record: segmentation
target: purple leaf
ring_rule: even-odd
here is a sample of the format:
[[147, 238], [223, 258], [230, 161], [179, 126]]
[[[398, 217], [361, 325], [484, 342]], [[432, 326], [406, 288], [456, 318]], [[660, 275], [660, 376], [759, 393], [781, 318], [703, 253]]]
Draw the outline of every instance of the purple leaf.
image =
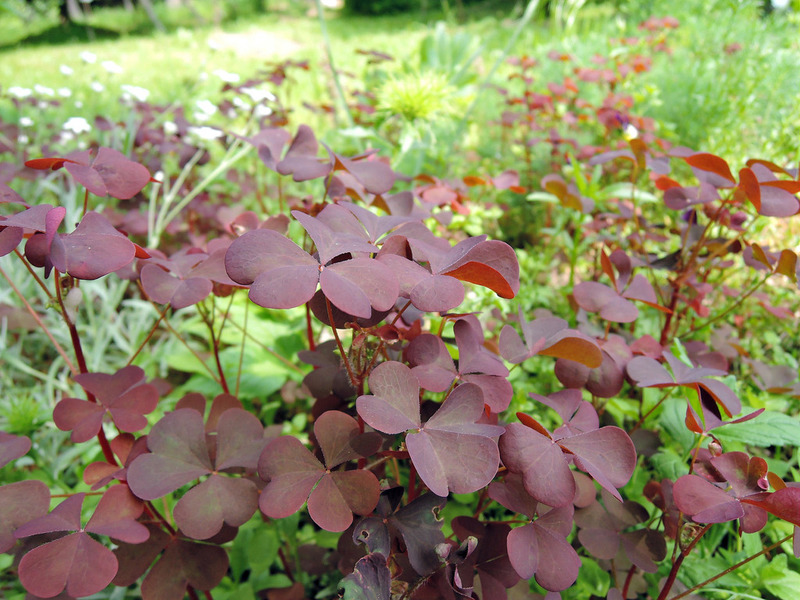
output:
[[250, 300], [266, 308], [291, 308], [302, 305], [310, 300], [316, 290], [319, 278], [319, 263], [289, 239], [274, 231], [266, 229], [260, 229], [246, 233], [235, 240], [225, 254], [225, 266], [228, 276], [237, 283], [244, 285], [252, 285], [250, 291]]
[[19, 565], [19, 575], [20, 581], [27, 591], [37, 596], [46, 598], [56, 596], [65, 590], [72, 597], [88, 596], [99, 592], [111, 583], [118, 569], [118, 562], [112, 551], [102, 545], [83, 532], [74, 533], [37, 547], [24, 555]]
[[50, 504], [50, 492], [45, 484], [37, 480], [27, 480], [0, 486], [0, 505], [3, 509], [0, 513], [0, 553], [5, 553], [12, 549], [16, 542], [15, 531], [21, 526], [46, 515]]
[[148, 539], [150, 534], [146, 526], [136, 521], [144, 509], [144, 504], [131, 493], [127, 485], [113, 485], [107, 490], [96, 507], [95, 511], [85, 527], [85, 531], [100, 535], [104, 535], [123, 542], [134, 544], [142, 543]]
[[769, 494], [763, 498], [744, 498], [742, 502], [758, 507], [800, 528], [800, 487], [786, 487]]
[[209, 478], [192, 488], [180, 498], [173, 512], [176, 524], [186, 535], [192, 538], [202, 540], [210, 538], [219, 533], [224, 524], [238, 528], [250, 519], [258, 507], [258, 490], [253, 482], [247, 479], [228, 477], [212, 474]]
[[560, 440], [559, 444], [574, 454], [576, 466], [590, 475], [605, 489], [621, 501], [617, 488], [624, 486], [630, 479], [636, 464], [636, 453], [633, 443], [628, 435], [623, 430], [616, 427], [607, 426], [599, 429]]
[[733, 520], [744, 517], [744, 511], [742, 505], [733, 497], [715, 485], [696, 475], [684, 475], [675, 482], [673, 489], [674, 502], [680, 511], [692, 517], [696, 522], [709, 523], [719, 523]]
[[325, 468], [298, 439], [291, 436], [282, 436], [268, 443], [261, 455], [258, 465], [258, 471], [261, 478], [268, 482], [259, 499], [259, 506], [262, 512], [272, 518], [283, 518], [291, 515], [298, 511], [306, 501], [309, 495], [325, 473]]
[[434, 571], [441, 563], [441, 559], [435, 550], [436, 545], [445, 542], [442, 530], [443, 521], [438, 515], [445, 505], [447, 499], [428, 493], [417, 498], [391, 516], [388, 520], [400, 533], [407, 549], [409, 561], [416, 572], [421, 575], [427, 575]]
[[575, 482], [560, 447], [543, 435], [524, 425], [517, 423], [512, 423], [506, 427], [506, 432], [500, 439], [500, 450], [504, 465], [513, 473], [519, 473], [522, 477], [526, 491], [535, 499], [550, 506], [563, 506], [571, 502], [575, 494]]
[[601, 318], [610, 321], [624, 323], [635, 321], [638, 316], [638, 310], [634, 304], [622, 297], [613, 289], [601, 283], [590, 281], [578, 283], [574, 288], [573, 293], [575, 300], [579, 306], [588, 312], [598, 312]]
[[503, 433], [503, 427], [475, 423], [482, 416], [484, 403], [482, 393], [474, 384], [464, 383], [451, 392], [434, 415], [427, 421], [419, 433], [409, 433], [406, 437], [406, 444], [411, 458], [421, 479], [435, 495], [446, 496], [450, 490], [455, 493], [469, 493], [486, 486], [495, 477], [499, 463], [499, 453], [495, 439]]
[[31, 449], [31, 441], [28, 437], [14, 435], [3, 432], [0, 432], [0, 468], [26, 454]]
[[168, 414], [154, 425], [148, 437], [148, 446], [151, 452], [137, 457], [128, 468], [127, 481], [135, 495], [145, 500], [150, 500], [163, 496], [213, 470], [206, 443], [203, 417], [193, 409], [183, 408]]
[[169, 544], [160, 560], [155, 564], [142, 582], [141, 591], [143, 598], [155, 598], [167, 600], [180, 600], [184, 597], [188, 584], [200, 591], [210, 590], [218, 585], [228, 570], [229, 562], [227, 552], [218, 546], [206, 543], [201, 544], [181, 539], [176, 539]]
[[391, 574], [386, 563], [386, 559], [382, 554], [372, 553], [358, 560], [353, 572], [341, 581], [340, 588], [344, 590], [342, 596], [343, 600], [390, 600], [391, 596], [390, 590]]
[[394, 434], [421, 427], [419, 404], [419, 382], [407, 366], [396, 361], [388, 361], [377, 366], [369, 376], [369, 387], [373, 395], [360, 396], [357, 400], [358, 413], [368, 425], [379, 431], [390, 434]]
[[91, 210], [83, 218], [78, 226], [72, 233], [55, 237], [50, 252], [51, 263], [61, 272], [65, 272], [79, 279], [94, 280], [125, 267], [133, 260], [137, 248], [103, 216]]

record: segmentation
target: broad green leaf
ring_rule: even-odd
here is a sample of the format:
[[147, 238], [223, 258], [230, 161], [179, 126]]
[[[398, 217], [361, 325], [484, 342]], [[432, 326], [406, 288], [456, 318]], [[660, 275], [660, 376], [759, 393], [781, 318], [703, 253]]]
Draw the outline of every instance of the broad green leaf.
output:
[[596, 199], [601, 200], [605, 200], [611, 198], [617, 198], [628, 199], [632, 198], [642, 202], [655, 202], [659, 199], [656, 196], [649, 192], [633, 186], [630, 182], [619, 182], [605, 187], [598, 191], [596, 195]]
[[780, 554], [773, 559], [770, 563], [761, 570], [761, 581], [765, 586], [769, 592], [773, 594], [782, 600], [795, 600], [800, 597], [800, 573], [798, 573], [788, 566], [786, 554]]
[[800, 447], [800, 430], [796, 418], [781, 413], [766, 411], [753, 420], [743, 424], [726, 425], [715, 430], [715, 435], [723, 442], [739, 442], [758, 447], [767, 447], [775, 445], [790, 445]]

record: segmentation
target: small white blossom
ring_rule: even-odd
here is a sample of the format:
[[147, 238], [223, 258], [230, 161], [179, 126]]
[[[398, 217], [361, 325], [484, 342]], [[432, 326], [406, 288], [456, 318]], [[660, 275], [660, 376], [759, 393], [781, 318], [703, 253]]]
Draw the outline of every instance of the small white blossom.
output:
[[123, 92], [122, 98], [126, 100], [134, 99], [139, 102], [146, 102], [150, 94], [150, 91], [143, 87], [126, 84], [122, 84], [121, 88]]
[[97, 62], [97, 57], [94, 53], [87, 50], [80, 53], [80, 59], [89, 64], [93, 64]]
[[250, 104], [245, 101], [241, 98], [237, 96], [232, 99], [232, 104], [238, 108], [244, 111], [248, 111], [252, 108]]
[[165, 121], [163, 124], [163, 130], [166, 135], [175, 135], [178, 131], [178, 126], [174, 122], [170, 121]]
[[204, 126], [202, 127], [189, 127], [188, 132], [192, 135], [202, 140], [212, 140], [217, 139], [223, 136], [223, 132], [217, 129], [210, 127]]
[[74, 133], [73, 133], [69, 131], [62, 131], [59, 138], [62, 143], [67, 143], [72, 141], [75, 137]]
[[62, 87], [57, 89], [57, 93], [60, 97], [67, 98], [71, 97], [72, 93], [71, 89], [66, 87]]
[[98, 93], [104, 92], [105, 88], [105, 87], [102, 83], [95, 81], [90, 84], [90, 88], [94, 91]]
[[108, 72], [112, 74], [120, 74], [123, 72], [123, 68], [118, 64], [110, 60], [106, 60], [101, 63], [102, 67]]
[[275, 101], [276, 97], [270, 92], [266, 90], [262, 90], [250, 87], [243, 87], [240, 91], [251, 98], [251, 100], [257, 103], [266, 100], [271, 101]]
[[93, 129], [86, 119], [82, 117], [71, 117], [64, 123], [63, 128], [64, 130], [77, 134], [85, 132], [89, 132]]
[[33, 125], [33, 120], [29, 117], [21, 117], [19, 120], [19, 125], [22, 127], [29, 127]]
[[253, 112], [254, 117], [258, 119], [269, 116], [273, 114], [273, 110], [268, 106], [262, 104], [258, 104], [255, 108]]
[[208, 73], [204, 72], [201, 72], [198, 76], [198, 80], [201, 81], [206, 81], [208, 78]]
[[159, 170], [160, 171], [156, 171], [156, 172], [153, 176], [154, 179], [160, 182], [163, 182], [164, 180], [165, 175], [163, 171]]
[[33, 90], [38, 94], [42, 96], [47, 96], [51, 97], [55, 95], [55, 91], [51, 88], [40, 84], [35, 84]]
[[623, 134], [626, 140], [631, 140], [638, 137], [638, 130], [632, 123], [628, 123], [624, 129]]
[[24, 134], [20, 134], [17, 138], [18, 143], [22, 145], [28, 144], [30, 140], [28, 136]]
[[200, 122], [204, 122], [217, 112], [217, 107], [210, 101], [206, 99], [197, 100], [195, 104], [198, 110], [194, 114], [194, 118]]
[[21, 99], [29, 97], [32, 93], [32, 89], [17, 86], [13, 86], [8, 88], [8, 94], [17, 98]]
[[240, 76], [235, 73], [228, 72], [222, 69], [218, 69], [214, 71], [213, 70], [213, 74], [223, 81], [227, 83], [236, 83], [240, 80]]
[[207, 44], [208, 48], [212, 51], [217, 51], [221, 49], [221, 46], [216, 41], [212, 39], [207, 39]]
[[75, 107], [79, 109], [83, 107], [83, 102], [79, 100], [78, 100], [76, 101], [75, 102]]
[[74, 69], [68, 65], [63, 64], [59, 66], [59, 70], [62, 74], [66, 76], [70, 76], [74, 74]]

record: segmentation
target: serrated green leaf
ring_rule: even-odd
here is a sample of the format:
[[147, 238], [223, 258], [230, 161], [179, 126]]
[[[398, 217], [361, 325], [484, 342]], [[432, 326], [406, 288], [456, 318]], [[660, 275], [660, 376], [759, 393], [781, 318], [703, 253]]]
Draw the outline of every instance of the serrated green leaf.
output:
[[758, 447], [766, 447], [780, 445], [788, 445], [800, 447], [800, 424], [797, 419], [781, 413], [767, 411], [752, 420], [743, 423], [724, 426], [714, 430], [714, 434], [723, 442], [739, 442]]
[[761, 581], [768, 591], [782, 600], [795, 600], [800, 597], [800, 574], [796, 572], [788, 567], [787, 558], [786, 554], [780, 554], [773, 559], [770, 563], [761, 570]]

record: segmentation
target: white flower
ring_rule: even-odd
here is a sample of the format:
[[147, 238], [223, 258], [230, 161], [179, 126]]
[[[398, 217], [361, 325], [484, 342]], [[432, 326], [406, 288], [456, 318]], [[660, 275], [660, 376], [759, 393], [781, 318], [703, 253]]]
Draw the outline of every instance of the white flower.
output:
[[67, 98], [71, 97], [72, 93], [71, 89], [66, 87], [60, 87], [62, 88], [58, 88], [57, 93], [60, 97]]
[[196, 101], [195, 105], [199, 109], [194, 114], [194, 118], [200, 122], [204, 122], [217, 112], [217, 107], [210, 101], [206, 99]]
[[172, 135], [176, 134], [178, 130], [178, 126], [174, 122], [170, 121], [165, 121], [163, 124], [163, 130], [166, 135]]
[[83, 102], [79, 100], [75, 101], [75, 107], [80, 109], [81, 108], [83, 107]]
[[223, 132], [217, 129], [210, 127], [204, 126], [202, 127], [189, 127], [188, 132], [192, 135], [202, 140], [212, 140], [217, 139], [223, 136]]
[[150, 91], [143, 87], [126, 84], [122, 84], [121, 88], [123, 92], [122, 99], [129, 100], [132, 98], [139, 102], [146, 102], [150, 94]]
[[17, 139], [18, 143], [22, 145], [28, 144], [30, 140], [28, 136], [23, 134], [22, 134], [17, 137]]
[[251, 109], [251, 105], [245, 101], [241, 98], [237, 96], [232, 99], [232, 104], [238, 108], [244, 111], [248, 111]]
[[28, 88], [24, 88], [17, 86], [12, 86], [7, 90], [10, 95], [20, 99], [26, 98], [32, 95], [32, 90]]
[[19, 125], [22, 127], [29, 127], [33, 125], [33, 121], [31, 118], [27, 117], [21, 117], [19, 120]]
[[123, 68], [115, 62], [109, 60], [105, 60], [100, 65], [108, 72], [112, 74], [119, 74], [123, 72]]
[[207, 44], [208, 48], [212, 51], [217, 51], [221, 49], [221, 47], [217, 41], [211, 39], [207, 39]]
[[64, 130], [77, 134], [85, 132], [89, 132], [93, 129], [86, 119], [82, 117], [70, 117], [64, 124], [62, 128]]
[[62, 74], [66, 76], [70, 76], [74, 74], [74, 72], [73, 68], [68, 65], [64, 64], [60, 65], [59, 69]]
[[255, 108], [253, 112], [254, 117], [258, 119], [269, 116], [269, 115], [273, 114], [273, 110], [268, 106], [262, 104], [258, 104]]
[[638, 130], [633, 124], [629, 123], [625, 127], [623, 132], [623, 136], [624, 136], [626, 140], [631, 140], [638, 137]]
[[223, 81], [227, 83], [236, 83], [240, 80], [240, 76], [235, 73], [228, 72], [222, 69], [217, 69], [212, 73]]
[[55, 91], [51, 88], [40, 84], [35, 84], [33, 90], [38, 94], [44, 96], [49, 96], [51, 97], [55, 95]]
[[255, 88], [249, 87], [243, 87], [240, 91], [251, 98], [251, 100], [257, 103], [265, 100], [274, 101], [276, 100], [276, 97], [270, 92], [266, 90], [260, 90]]
[[90, 88], [94, 91], [98, 93], [104, 92], [105, 88], [105, 87], [102, 83], [95, 81], [90, 84]]
[[94, 53], [87, 50], [80, 53], [79, 57], [85, 62], [89, 64], [93, 64], [97, 62], [97, 57]]

